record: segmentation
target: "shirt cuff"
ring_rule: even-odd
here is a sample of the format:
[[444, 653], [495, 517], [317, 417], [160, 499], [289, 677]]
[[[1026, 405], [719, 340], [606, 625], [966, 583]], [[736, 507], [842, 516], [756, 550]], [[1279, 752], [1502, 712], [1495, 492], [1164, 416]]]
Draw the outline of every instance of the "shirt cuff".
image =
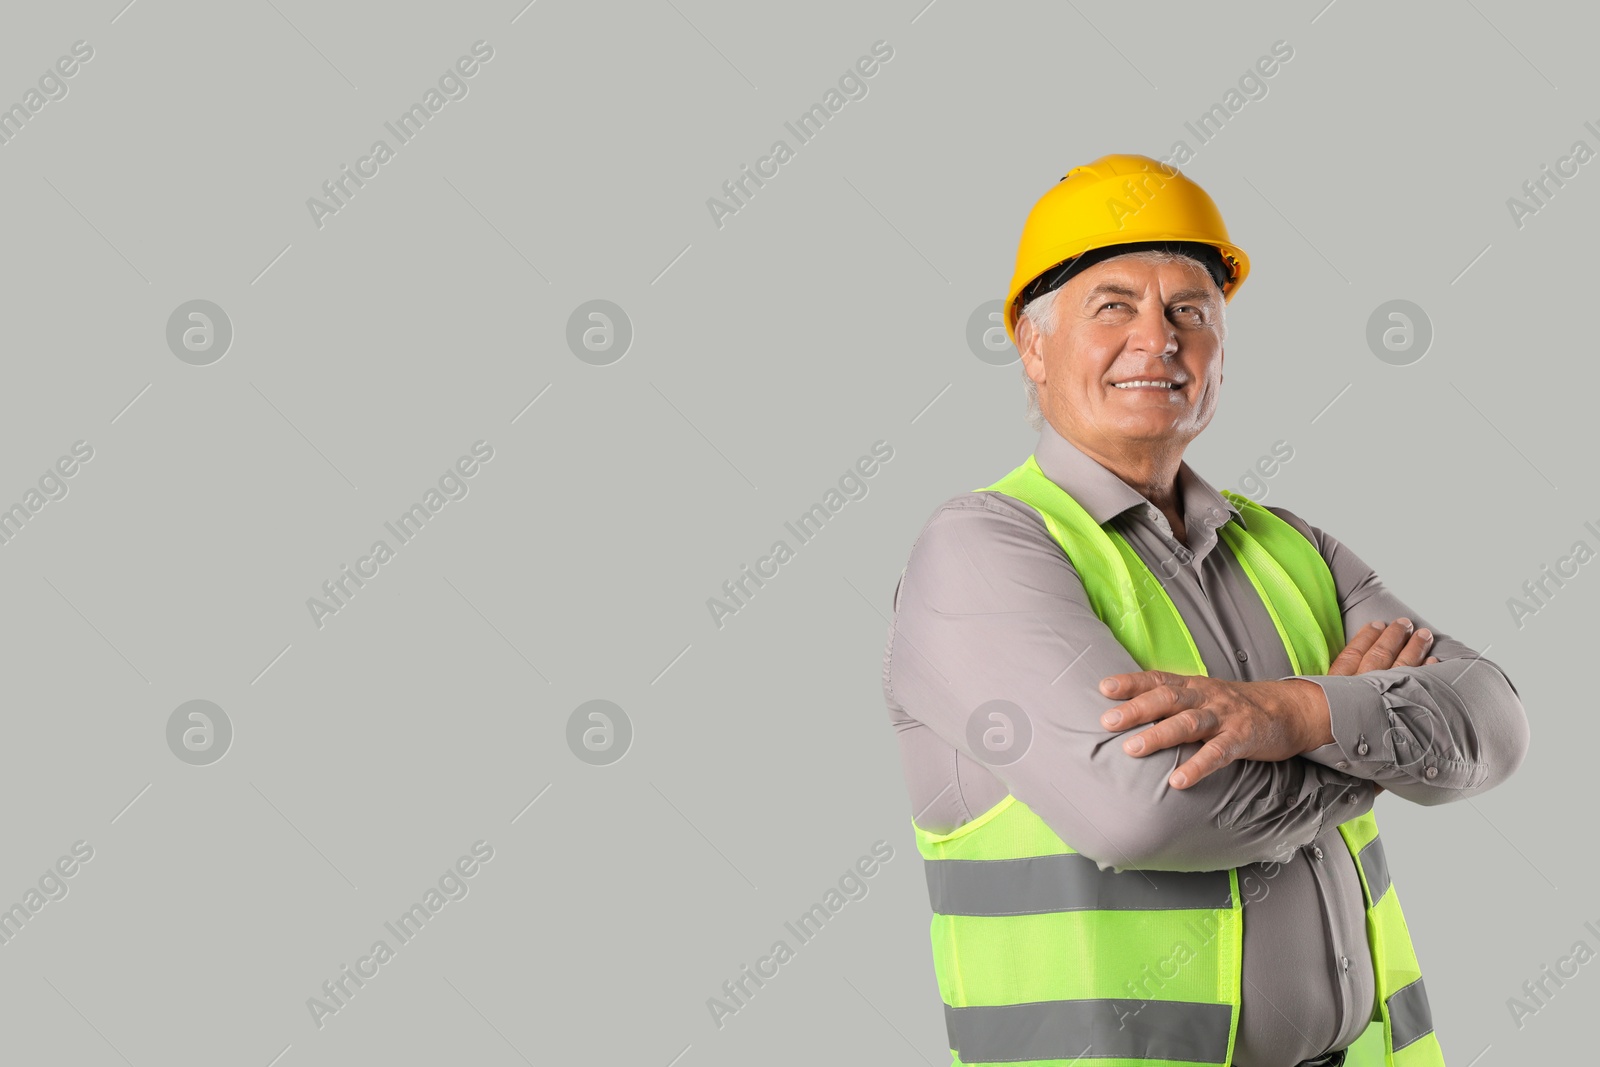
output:
[[1302, 754], [1302, 758], [1357, 777], [1370, 778], [1389, 765], [1382, 741], [1390, 725], [1388, 710], [1381, 690], [1359, 676], [1299, 675], [1290, 677], [1310, 681], [1322, 688], [1329, 707], [1330, 727], [1335, 741]]

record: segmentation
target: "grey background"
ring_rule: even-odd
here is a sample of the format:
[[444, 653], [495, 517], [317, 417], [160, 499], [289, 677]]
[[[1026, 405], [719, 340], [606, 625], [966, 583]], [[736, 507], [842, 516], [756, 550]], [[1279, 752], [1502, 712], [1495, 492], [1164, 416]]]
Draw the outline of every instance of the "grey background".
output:
[[[1295, 55], [1185, 170], [1212, 193], [1254, 269], [1231, 310], [1226, 384], [1217, 418], [1186, 458], [1229, 489], [1281, 438], [1295, 448], [1267, 494], [1348, 543], [1426, 618], [1504, 664], [1527, 705], [1535, 742], [1521, 773], [1493, 794], [1434, 809], [1382, 799], [1383, 829], [1451, 1064], [1540, 1062], [1590, 1048], [1600, 977], [1588, 966], [1519, 1030], [1505, 1002], [1600, 920], [1592, 842], [1592, 563], [1520, 630], [1505, 603], [1597, 521], [1590, 234], [1600, 197], [1592, 163], [1519, 230], [1505, 202], [1598, 119], [1594, 16], [1504, 2], [1179, 5], [655, 2], [415, 5], [113, 1], [7, 7], [0, 43], [0, 102], [13, 102], [81, 38], [96, 54], [0, 153], [7, 386], [0, 403], [0, 501], [9, 506], [81, 438], [95, 455], [0, 553], [7, 692], [0, 901], [15, 902], [80, 838], [95, 855], [0, 953], [6, 1063], [143, 1064], [949, 1062], [927, 935], [928, 904], [879, 674], [891, 593], [918, 528], [942, 499], [993, 481], [1029, 453], [1018, 366], [980, 361], [965, 342], [973, 309], [1003, 295], [1025, 211], [1069, 167], [1117, 150], [1159, 155], [1280, 38]], [[705, 604], [881, 438], [895, 457], [738, 615], [716, 629]], [[495, 457], [336, 617], [315, 628], [305, 604], [481, 438]], [[305, 1005], [480, 838], [495, 858], [321, 1030]], [[306, 203], [481, 38], [495, 58], [335, 216], [314, 227]], [[705, 204], [881, 38], [895, 54], [844, 109], [720, 230]], [[895, 857], [720, 1030], [705, 1005], [881, 838]], [[1368, 314], [1392, 298], [1424, 307], [1436, 336], [1420, 362], [1392, 367], [1366, 347]], [[235, 331], [224, 359], [191, 367], [166, 347], [168, 315], [194, 298], [218, 303]], [[625, 759], [593, 767], [567, 748], [567, 717], [594, 698], [617, 702], [635, 730]], [[223, 707], [235, 733], [223, 760], [193, 767], [167, 749], [167, 717], [195, 698]], [[624, 307], [635, 338], [621, 361], [594, 367], [566, 347], [568, 316], [594, 298]]]

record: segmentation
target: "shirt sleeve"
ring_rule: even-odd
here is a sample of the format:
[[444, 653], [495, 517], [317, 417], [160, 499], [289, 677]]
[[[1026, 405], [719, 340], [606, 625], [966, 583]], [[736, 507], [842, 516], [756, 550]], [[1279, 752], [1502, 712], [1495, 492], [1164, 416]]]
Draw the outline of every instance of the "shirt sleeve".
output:
[[1528, 722], [1517, 691], [1502, 668], [1426, 620], [1394, 594], [1368, 565], [1335, 538], [1280, 507], [1272, 507], [1272, 511], [1301, 530], [1318, 548], [1333, 574], [1347, 640], [1365, 626], [1404, 617], [1436, 637], [1429, 655], [1439, 657], [1440, 663], [1372, 671], [1353, 676], [1294, 675], [1319, 685], [1327, 697], [1334, 742], [1303, 754], [1303, 758], [1376, 783], [1404, 798], [1427, 806], [1468, 798], [1500, 784], [1522, 764], [1529, 742]]
[[982, 765], [1072, 848], [1096, 861], [1102, 869], [1213, 870], [1275, 860], [1314, 840], [1324, 829], [1369, 811], [1376, 791], [1370, 782], [1298, 757], [1282, 761], [1237, 760], [1182, 791], [1168, 785], [1170, 774], [1203, 746], [1195, 741], [1144, 756], [1129, 756], [1120, 745], [1128, 733], [1107, 731], [1098, 718], [1120, 701], [1101, 695], [1098, 682], [1107, 675], [1141, 669], [1094, 612], [1078, 574], [1032, 510], [991, 493], [971, 493], [945, 502], [917, 537], [898, 589], [884, 677], [886, 696], [956, 749]]

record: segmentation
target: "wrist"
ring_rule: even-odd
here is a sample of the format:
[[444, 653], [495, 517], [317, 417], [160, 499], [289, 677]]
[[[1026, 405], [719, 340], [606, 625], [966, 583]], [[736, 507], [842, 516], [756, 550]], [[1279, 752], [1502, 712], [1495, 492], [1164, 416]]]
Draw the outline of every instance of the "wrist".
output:
[[1335, 742], [1331, 726], [1331, 708], [1326, 695], [1321, 686], [1309, 680], [1297, 678], [1288, 680], [1284, 683], [1290, 687], [1290, 698], [1292, 713], [1300, 727], [1301, 744], [1300, 755]]

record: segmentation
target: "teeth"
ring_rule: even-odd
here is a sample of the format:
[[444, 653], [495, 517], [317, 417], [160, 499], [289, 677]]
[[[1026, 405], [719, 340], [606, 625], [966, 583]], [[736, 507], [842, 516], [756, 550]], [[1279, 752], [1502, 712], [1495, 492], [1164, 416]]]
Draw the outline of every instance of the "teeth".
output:
[[1158, 386], [1171, 389], [1176, 387], [1175, 383], [1151, 380], [1138, 380], [1124, 383], [1113, 383], [1117, 388], [1131, 388], [1145, 386]]

